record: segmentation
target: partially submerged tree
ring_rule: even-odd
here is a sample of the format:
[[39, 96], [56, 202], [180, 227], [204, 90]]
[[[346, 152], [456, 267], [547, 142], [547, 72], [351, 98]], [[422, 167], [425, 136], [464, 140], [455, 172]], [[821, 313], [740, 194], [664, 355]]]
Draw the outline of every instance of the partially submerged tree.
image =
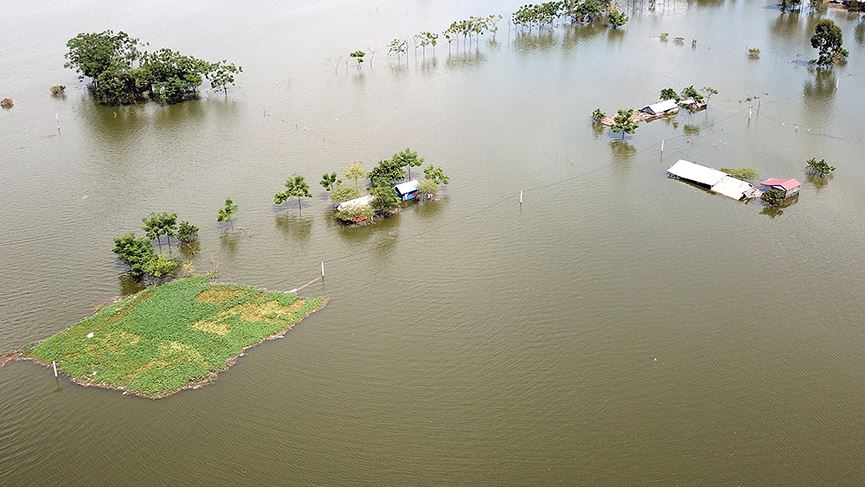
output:
[[177, 217], [176, 213], [168, 212], [154, 212], [142, 219], [142, 228], [148, 237], [156, 240], [159, 248], [161, 249], [161, 237], [166, 235], [170, 248], [170, 237], [176, 234], [176, 230]]
[[216, 63], [211, 64], [210, 68], [206, 75], [213, 89], [219, 91], [221, 89], [227, 98], [227, 90], [229, 85], [235, 86], [235, 76], [243, 71], [242, 67], [223, 60]]
[[841, 29], [831, 19], [823, 19], [817, 22], [815, 29], [815, 33], [811, 39], [811, 46], [819, 51], [819, 58], [811, 61], [822, 67], [829, 67], [833, 64], [840, 62], [848, 56], [847, 50], [842, 47], [843, 41], [843, 37]]
[[233, 226], [232, 220], [234, 216], [238, 210], [238, 206], [230, 197], [226, 197], [224, 202], [224, 206], [218, 210], [217, 217], [217, 222], [228, 222]]
[[372, 186], [377, 186], [384, 185], [391, 186], [405, 179], [405, 172], [400, 161], [394, 158], [379, 161], [378, 165], [371, 170], [368, 175]]
[[613, 120], [613, 124], [610, 128], [613, 133], [621, 133], [621, 139], [624, 140], [625, 136], [628, 135], [634, 134], [638, 127], [637, 123], [633, 121], [634, 109], [619, 109]]
[[762, 193], [761, 198], [767, 205], [774, 207], [780, 206], [784, 202], [786, 198], [786, 192], [782, 189], [771, 189]]
[[371, 204], [372, 208], [379, 214], [389, 214], [399, 207], [400, 202], [399, 197], [393, 187], [389, 185], [380, 184], [372, 187], [369, 194], [373, 197]]
[[358, 69], [360, 69], [361, 65], [364, 61], [364, 58], [366, 54], [364, 51], [358, 50], [348, 54], [351, 58], [355, 59]]
[[362, 163], [357, 162], [349, 166], [345, 173], [346, 179], [355, 181], [355, 185], [359, 190], [359, 180], [366, 176], [366, 172], [363, 167]]
[[407, 53], [408, 43], [404, 40], [394, 38], [388, 45], [388, 55], [394, 55], [394, 54], [398, 56], [398, 63], [401, 63], [401, 56]]
[[337, 184], [331, 192], [330, 199], [333, 204], [337, 204], [354, 199], [358, 198], [362, 195], [358, 188], [343, 184]]
[[187, 221], [181, 221], [177, 226], [176, 237], [180, 242], [185, 243], [189, 243], [195, 241], [198, 237], [199, 227], [192, 224]]
[[65, 56], [66, 60], [64, 67], [72, 68], [79, 74], [79, 78], [90, 78], [95, 80], [111, 66], [121, 66], [127, 68], [133, 68], [141, 54], [141, 48], [145, 46], [136, 38], [131, 37], [122, 31], [116, 33], [112, 30], [107, 30], [100, 33], [81, 33], [67, 42], [68, 51]]
[[749, 48], [747, 49], [748, 55], [749, 58], [755, 60], [760, 58], [761, 49], [760, 51], [760, 49], [755, 47], [756, 48]]
[[433, 181], [437, 184], [441, 185], [445, 185], [449, 184], [449, 177], [440, 166], [434, 166], [430, 165], [424, 169], [424, 174], [426, 179]]
[[131, 232], [119, 237], [115, 237], [112, 252], [116, 254], [120, 260], [129, 266], [129, 275], [134, 278], [141, 278], [146, 272], [146, 266], [156, 255], [152, 242], [148, 237], [137, 237]]
[[810, 158], [806, 163], [806, 170], [810, 175], [822, 178], [824, 178], [830, 175], [834, 172], [836, 168], [830, 165], [823, 159], [818, 160], [815, 158]]
[[606, 115], [600, 108], [596, 108], [592, 113], [591, 117], [593, 122], [593, 123], [597, 124], [601, 122], [602, 120]]
[[326, 191], [330, 192], [337, 184], [341, 182], [337, 178], [336, 172], [329, 173], [324, 173], [320, 182], [320, 184]]
[[422, 179], [419, 184], [418, 193], [425, 199], [430, 199], [434, 197], [440, 190], [440, 186], [437, 182], [430, 179]]
[[706, 94], [706, 99], [707, 103], [709, 102], [712, 96], [718, 94], [719, 92], [718, 90], [712, 87], [708, 86], [701, 88], [701, 91]]
[[302, 212], [301, 198], [308, 198], [312, 197], [309, 187], [303, 176], [295, 174], [286, 180], [284, 184], [286, 189], [275, 194], [274, 199], [274, 203], [278, 205], [282, 204], [290, 198], [295, 196], [297, 200], [299, 212]]
[[628, 22], [629, 18], [624, 12], [616, 9], [612, 9], [608, 14], [609, 22], [612, 27], [616, 29], [624, 25]]
[[677, 92], [672, 88], [663, 88], [660, 93], [660, 100], [674, 100], [675, 102], [679, 102], [680, 98]]
[[702, 101], [704, 97], [692, 84], [691, 86], [684, 88], [681, 93], [681, 97], [684, 99], [690, 99], [698, 103]]
[[60, 96], [64, 94], [66, 86], [62, 85], [54, 85], [50, 87], [50, 93], [54, 96]]
[[407, 148], [405, 150], [393, 155], [392, 159], [395, 165], [397, 165], [402, 168], [407, 168], [408, 172], [408, 179], [411, 179], [411, 168], [420, 166], [424, 163], [424, 159], [416, 154], [418, 153]]

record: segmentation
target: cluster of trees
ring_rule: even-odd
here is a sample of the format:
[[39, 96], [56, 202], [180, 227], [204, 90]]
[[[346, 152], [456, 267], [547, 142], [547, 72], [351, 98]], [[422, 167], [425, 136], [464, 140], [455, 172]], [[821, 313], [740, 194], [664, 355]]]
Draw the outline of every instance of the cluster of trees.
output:
[[225, 61], [209, 62], [169, 49], [161, 49], [151, 52], [142, 49], [147, 45], [121, 31], [108, 30], [98, 33], [81, 33], [68, 41], [65, 67], [75, 69], [81, 79], [91, 78], [93, 93], [104, 103], [117, 105], [134, 103], [148, 97], [161, 102], [174, 103], [195, 96], [206, 78], [212, 89], [222, 91], [227, 95], [228, 86], [234, 85], [236, 75], [242, 71], [242, 67]]
[[606, 14], [610, 25], [615, 28], [625, 25], [629, 19], [625, 13], [614, 6], [610, 0], [563, 0], [545, 2], [537, 4], [527, 4], [520, 7], [512, 16], [512, 22], [516, 25], [522, 27], [528, 27], [530, 32], [535, 25], [539, 30], [545, 26], [551, 28], [560, 18], [567, 17], [574, 23], [579, 22], [588, 23], [596, 21]]
[[861, 0], [848, 0], [846, 4], [846, 8], [849, 12], [854, 13], [858, 13], [865, 12], [865, 1]]
[[[354, 185], [346, 184], [336, 178], [336, 173], [325, 173], [322, 178], [321, 185], [331, 193], [331, 201], [334, 205], [363, 196], [360, 181], [365, 179], [367, 192], [372, 198], [370, 205], [357, 205], [345, 207], [335, 213], [335, 219], [345, 223], [355, 223], [373, 218], [376, 214], [385, 216], [393, 213], [400, 206], [400, 200], [393, 186], [411, 178], [411, 168], [423, 166], [425, 159], [409, 148], [395, 154], [389, 159], [382, 160], [368, 173], [360, 162], [350, 165], [344, 173], [345, 178], [354, 182]], [[430, 165], [424, 168], [424, 179], [420, 181], [418, 193], [425, 199], [432, 199], [440, 190], [442, 185], [448, 185], [450, 178], [441, 167]]]
[[[172, 237], [182, 243], [191, 243], [197, 239], [199, 228], [187, 221], [178, 222], [176, 213], [170, 212], [153, 213], [142, 219], [142, 229], [145, 233], [144, 237], [139, 237], [133, 232], [114, 238], [114, 244], [113, 251], [121, 261], [129, 266], [129, 275], [138, 280], [146, 275], [157, 278], [163, 277], [177, 269], [179, 262], [162, 254], [161, 241], [164, 236], [170, 248]], [[152, 240], [156, 240], [159, 252], [154, 248]]]
[[806, 163], [806, 171], [809, 175], [821, 178], [826, 178], [834, 172], [836, 168], [827, 163], [824, 159], [817, 160], [816, 158], [810, 158]]
[[464, 42], [471, 42], [472, 38], [476, 40], [482, 35], [488, 32], [492, 34], [494, 40], [498, 27], [498, 22], [502, 19], [501, 15], [492, 14], [485, 17], [480, 17], [472, 16], [467, 19], [452, 22], [448, 28], [442, 33], [448, 43], [449, 49], [452, 42], [462, 37]]
[[813, 48], [817, 49], [819, 54], [818, 59], [810, 61], [822, 67], [827, 67], [840, 62], [848, 57], [848, 51], [842, 47], [843, 41], [843, 37], [842, 32], [839, 26], [829, 19], [823, 19], [818, 21], [815, 27], [815, 33], [811, 39], [811, 44]]
[[673, 100], [678, 102], [684, 99], [690, 99], [698, 103], [702, 102], [704, 99], [708, 102], [712, 96], [718, 94], [718, 90], [712, 87], [707, 86], [698, 90], [691, 85], [678, 92], [672, 88], [665, 88], [661, 90], [659, 99], [664, 100]]

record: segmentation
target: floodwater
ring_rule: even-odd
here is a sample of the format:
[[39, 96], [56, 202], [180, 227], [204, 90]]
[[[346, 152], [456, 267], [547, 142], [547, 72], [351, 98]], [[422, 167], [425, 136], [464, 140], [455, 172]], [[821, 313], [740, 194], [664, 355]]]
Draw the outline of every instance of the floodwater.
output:
[[[212, 385], [155, 402], [77, 386], [32, 363], [13, 363], [0, 370], [0, 485], [597, 484], [843, 485], [865, 483], [865, 338], [862, 247], [865, 174], [861, 114], [865, 112], [865, 23], [838, 11], [781, 15], [770, 1], [660, 1], [654, 11], [640, 4], [623, 30], [581, 26], [521, 34], [501, 23], [497, 39], [412, 54], [400, 63], [386, 55], [386, 42], [424, 30], [443, 30], [453, 19], [513, 11], [518, 1], [237, 2], [93, 1], [21, 3], [1, 0], [5, 26], [0, 33], [0, 97], [14, 97], [15, 108], [0, 111], [0, 209], [0, 352], [49, 336], [92, 312], [94, 305], [135, 289], [111, 254], [112, 236], [135, 230], [148, 212], [170, 210], [202, 227], [200, 251], [191, 258], [199, 272], [218, 262], [220, 279], [274, 289], [291, 289], [315, 278], [324, 259], [328, 278], [303, 292], [333, 296], [332, 303], [281, 340], [256, 348]], [[172, 106], [99, 107], [63, 63], [65, 41], [80, 31], [123, 29], [157, 46], [242, 64], [245, 71], [230, 94]], [[415, 206], [374, 226], [347, 229], [330, 221], [318, 178], [359, 159], [370, 165], [409, 146], [453, 177], [440, 202]], [[723, 198], [664, 176], [678, 157], [715, 167], [751, 166], [764, 177], [795, 177], [804, 182], [798, 202], [778, 213]], [[717, 87], [709, 111], [644, 125], [625, 142], [592, 130], [589, 113], [652, 103], [662, 87]], [[805, 61], [816, 56], [808, 41], [816, 20], [833, 17], [843, 29], [850, 62], [829, 72], [814, 72]], [[305, 174], [316, 194], [303, 207], [273, 208], [272, 196], [292, 173]], [[817, 156], [839, 167], [828, 185], [806, 179], [803, 161]], [[216, 226], [216, 210], [229, 194], [241, 207], [233, 231]], [[377, 51], [360, 70], [344, 64], [348, 51]], [[65, 99], [51, 98], [49, 85], [66, 84]], [[761, 48], [760, 60], [748, 60], [747, 47]]]

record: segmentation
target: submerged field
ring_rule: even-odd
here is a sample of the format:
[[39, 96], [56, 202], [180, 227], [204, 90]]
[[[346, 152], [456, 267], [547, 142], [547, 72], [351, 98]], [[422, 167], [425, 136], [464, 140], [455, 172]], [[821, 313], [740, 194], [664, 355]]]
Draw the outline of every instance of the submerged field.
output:
[[101, 309], [94, 315], [79, 322], [25, 351], [24, 356], [49, 364], [56, 360], [57, 367], [78, 383], [120, 390], [151, 398], [160, 398], [213, 380], [218, 372], [229, 367], [243, 350], [286, 331], [326, 304], [325, 298], [300, 298], [293, 294], [263, 291], [246, 286], [212, 283], [209, 276], [194, 276], [147, 289]]

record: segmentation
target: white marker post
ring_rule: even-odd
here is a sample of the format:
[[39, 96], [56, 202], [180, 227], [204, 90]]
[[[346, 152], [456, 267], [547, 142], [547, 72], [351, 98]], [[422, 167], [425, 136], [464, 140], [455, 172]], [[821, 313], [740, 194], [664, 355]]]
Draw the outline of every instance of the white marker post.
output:
[[662, 154], [664, 151], [664, 146], [665, 142], [663, 138], [662, 140], [660, 150]]
[[58, 374], [56, 366], [56, 361], [52, 361], [52, 365], [55, 378], [59, 377], [58, 376]]
[[523, 203], [523, 190], [521, 190], [519, 196], [519, 204], [522, 205]]
[[324, 261], [321, 261], [321, 279], [324, 280], [325, 276], [325, 265]]
[[752, 108], [753, 107], [749, 106], [749, 112], [748, 119], [751, 120], [752, 118]]

